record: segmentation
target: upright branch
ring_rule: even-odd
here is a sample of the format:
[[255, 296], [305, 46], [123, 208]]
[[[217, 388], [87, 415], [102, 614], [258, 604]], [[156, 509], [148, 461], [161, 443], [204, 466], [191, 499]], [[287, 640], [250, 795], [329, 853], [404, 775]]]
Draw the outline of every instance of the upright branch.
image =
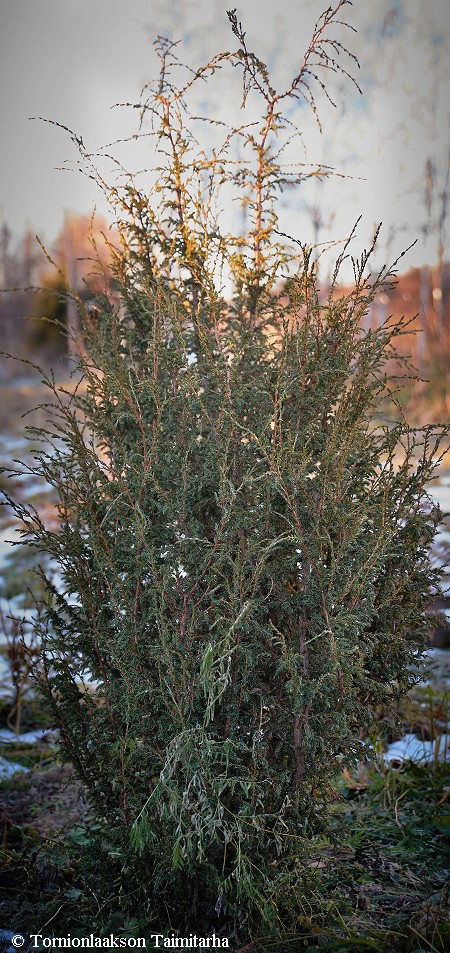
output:
[[343, 53], [359, 68], [358, 60], [343, 44], [327, 35], [330, 27], [338, 25], [355, 29], [338, 18], [339, 13], [351, 0], [342, 0], [333, 8], [329, 8], [316, 22], [311, 41], [305, 53], [299, 70], [285, 89], [278, 92], [271, 83], [267, 66], [253, 53], [248, 50], [245, 33], [234, 9], [227, 12], [234, 33], [241, 47], [231, 58], [234, 65], [240, 65], [243, 70], [243, 92], [242, 107], [245, 107], [250, 92], [254, 91], [264, 102], [259, 133], [241, 131], [245, 143], [255, 154], [255, 164], [249, 171], [245, 183], [250, 192], [248, 203], [252, 211], [251, 250], [253, 262], [249, 292], [250, 313], [254, 315], [263, 290], [269, 290], [280, 265], [287, 262], [286, 249], [278, 246], [273, 237], [277, 230], [278, 220], [275, 201], [277, 190], [282, 190], [287, 184], [294, 185], [313, 175], [325, 177], [331, 173], [330, 168], [318, 165], [314, 171], [289, 171], [284, 168], [281, 157], [286, 142], [280, 144], [280, 134], [290, 126], [290, 137], [300, 130], [287, 118], [286, 110], [290, 100], [303, 100], [312, 111], [321, 130], [321, 126], [314, 91], [314, 84], [319, 87], [331, 104], [335, 106], [319, 71], [332, 71], [346, 76], [360, 92], [357, 82], [347, 69], [342, 66], [339, 58]]
[[[359, 89], [354, 77], [341, 61], [345, 56], [357, 67], [357, 58], [331, 34], [334, 27], [351, 27], [338, 17], [350, 0], [342, 0], [319, 17], [299, 69], [284, 89], [277, 91], [271, 81], [267, 65], [248, 48], [246, 35], [235, 9], [227, 11], [232, 30], [240, 45], [236, 51], [218, 54], [206, 65], [193, 71], [178, 59], [177, 44], [160, 36], [154, 43], [160, 60], [160, 77], [144, 85], [139, 101], [131, 106], [139, 112], [139, 134], [152, 136], [163, 162], [154, 169], [157, 179], [146, 194], [126, 172], [125, 185], [108, 188], [109, 197], [121, 224], [124, 244], [137, 249], [136, 262], [143, 249], [152, 272], [163, 271], [170, 286], [184, 298], [186, 310], [197, 314], [211, 297], [211, 275], [215, 284], [227, 272], [239, 291], [242, 313], [246, 312], [251, 324], [269, 301], [281, 271], [296, 259], [289, 244], [278, 240], [277, 193], [315, 176], [323, 178], [335, 173], [328, 165], [297, 162], [286, 165], [283, 157], [293, 138], [302, 134], [289, 115], [295, 102], [301, 100], [311, 109], [321, 129], [316, 97], [317, 89], [332, 102], [325, 80], [329, 72], [340, 73]], [[193, 133], [193, 118], [189, 102], [196, 88], [228, 64], [243, 69], [243, 93], [241, 107], [244, 113], [251, 95], [261, 118], [233, 127], [216, 118], [200, 117], [213, 133], [223, 128], [226, 134], [216, 148], [209, 141], [202, 147]], [[251, 226], [245, 236], [221, 232], [220, 194], [225, 181], [234, 187], [236, 196], [250, 212]], [[174, 73], [188, 72], [185, 82], [176, 83]], [[151, 131], [145, 131], [148, 119]]]

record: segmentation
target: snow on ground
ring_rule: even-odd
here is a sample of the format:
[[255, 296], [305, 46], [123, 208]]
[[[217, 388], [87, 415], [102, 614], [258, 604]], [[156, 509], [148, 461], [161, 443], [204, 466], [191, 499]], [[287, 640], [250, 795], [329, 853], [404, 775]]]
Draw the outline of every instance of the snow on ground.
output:
[[386, 764], [394, 765], [397, 763], [411, 761], [417, 764], [426, 764], [440, 762], [450, 761], [450, 734], [444, 734], [432, 741], [420, 740], [416, 735], [407, 733], [401, 739], [390, 744], [383, 755], [383, 759]]
[[423, 677], [417, 684], [421, 687], [425, 687], [429, 686], [433, 687], [450, 688], [450, 652], [448, 649], [434, 648], [429, 648], [422, 655], [418, 671], [423, 672]]
[[59, 735], [58, 731], [50, 729], [39, 729], [17, 734], [9, 729], [0, 729], [0, 744], [30, 744], [56, 741]]
[[4, 781], [9, 779], [19, 772], [28, 772], [29, 769], [17, 763], [8, 760], [0, 756], [0, 781]]

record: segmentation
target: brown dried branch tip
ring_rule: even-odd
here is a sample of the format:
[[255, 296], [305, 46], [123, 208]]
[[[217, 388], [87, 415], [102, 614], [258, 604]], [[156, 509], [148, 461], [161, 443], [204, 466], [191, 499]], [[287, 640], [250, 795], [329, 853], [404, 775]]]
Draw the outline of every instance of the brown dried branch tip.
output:
[[[47, 528], [31, 509], [10, 501], [24, 524], [24, 540], [51, 555], [63, 581], [57, 589], [50, 579], [38, 623], [44, 662], [41, 685], [60, 727], [64, 751], [86, 785], [102, 828], [98, 849], [127, 881], [125, 904], [134, 902], [158, 928], [225, 930], [245, 942], [253, 930], [295, 929], [308, 838], [318, 827], [337, 772], [368, 752], [360, 740], [380, 702], [391, 703], [410, 683], [409, 665], [425, 635], [423, 613], [440, 575], [430, 567], [429, 550], [440, 516], [426, 494], [441, 454], [442, 428], [411, 429], [398, 411], [389, 358], [402, 323], [361, 332], [363, 317], [380, 288], [394, 277], [395, 267], [370, 276], [370, 249], [354, 260], [355, 285], [347, 295], [338, 288], [339, 270], [349, 253], [349, 242], [339, 255], [329, 295], [320, 295], [311, 249], [279, 233], [277, 195], [286, 182], [329, 173], [327, 166], [286, 172], [280, 159], [290, 129], [282, 108], [301, 97], [316, 111], [313, 86], [329, 94], [319, 70], [344, 72], [337, 58], [349, 52], [329, 35], [345, 0], [321, 16], [300, 66], [289, 86], [277, 94], [264, 64], [250, 51], [235, 9], [228, 14], [239, 50], [220, 54], [176, 85], [173, 73], [180, 68], [173, 44], [159, 39], [160, 77], [144, 87], [139, 105], [142, 130], [147, 120], [157, 159], [157, 179], [148, 189], [128, 173], [111, 186], [98, 177], [116, 211], [121, 240], [114, 249], [111, 282], [83, 316], [84, 351], [78, 363], [85, 382], [71, 398], [47, 378], [55, 404], [52, 437], [44, 430], [32, 435], [52, 442], [52, 452], [36, 453], [32, 471], [43, 476], [59, 495], [60, 528]], [[244, 102], [254, 92], [261, 106], [259, 123], [226, 129], [222, 144], [200, 147], [187, 106], [193, 88], [228, 63], [243, 68]], [[220, 231], [220, 198], [223, 187], [246, 205], [249, 225], [242, 235]], [[79, 672], [89, 672], [95, 691], [81, 691]], [[244, 146], [245, 163], [236, 164], [235, 142]], [[94, 163], [79, 140], [90, 175]], [[223, 274], [228, 270], [230, 294], [223, 293]]]

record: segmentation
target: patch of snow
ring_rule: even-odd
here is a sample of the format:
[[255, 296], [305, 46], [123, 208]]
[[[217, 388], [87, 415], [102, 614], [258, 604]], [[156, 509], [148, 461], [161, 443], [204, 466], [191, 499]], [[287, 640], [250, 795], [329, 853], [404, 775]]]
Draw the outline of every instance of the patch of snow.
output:
[[58, 731], [49, 729], [41, 729], [25, 732], [17, 735], [16, 733], [8, 729], [0, 729], [0, 743], [5, 744], [9, 744], [13, 743], [20, 744], [32, 744], [44, 742], [52, 742], [58, 739], [59, 733]]
[[6, 759], [0, 756], [0, 781], [9, 779], [17, 773], [22, 771], [23, 772], [28, 772], [29, 769], [17, 763], [9, 761]]
[[444, 734], [432, 741], [424, 741], [418, 738], [413, 734], [408, 733], [401, 739], [389, 745], [382, 758], [386, 764], [399, 763], [409, 761], [419, 764], [426, 764], [437, 761], [445, 761], [450, 760], [450, 735]]
[[439, 483], [430, 487], [430, 494], [436, 503], [437, 502], [444, 514], [450, 511], [450, 483], [448, 477], [441, 477]]
[[[17, 527], [11, 525], [0, 532], [0, 567], [4, 566], [6, 561], [12, 550], [12, 542], [21, 542], [22, 538], [18, 527]], [[14, 540], [14, 535], [17, 538]]]
[[36, 616], [36, 610], [34, 607], [24, 608], [21, 607], [21, 596], [19, 595], [7, 600], [3, 598], [0, 598], [0, 606], [6, 618], [13, 616], [24, 622], [33, 623]]
[[24, 451], [28, 451], [30, 446], [30, 440], [25, 436], [19, 436], [15, 434], [3, 433], [0, 437], [0, 452], [11, 459], [15, 455], [21, 454]]
[[11, 681], [11, 669], [9, 661], [4, 655], [0, 655], [0, 698], [9, 697], [12, 688]]
[[429, 648], [421, 655], [418, 661], [418, 665], [423, 676], [417, 684], [421, 687], [425, 687], [431, 684], [439, 683], [442, 687], [450, 685], [450, 653], [449, 649]]

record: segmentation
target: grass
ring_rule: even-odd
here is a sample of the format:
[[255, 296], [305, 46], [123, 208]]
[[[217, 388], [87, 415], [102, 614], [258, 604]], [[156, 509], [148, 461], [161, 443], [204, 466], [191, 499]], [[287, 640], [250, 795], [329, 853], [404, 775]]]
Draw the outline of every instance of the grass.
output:
[[[354, 949], [354, 940], [363, 938], [368, 949], [417, 950], [422, 942], [425, 948], [446, 951], [450, 946], [450, 920], [448, 916], [448, 893], [450, 885], [450, 855], [448, 845], [450, 829], [450, 806], [447, 802], [450, 782], [450, 768], [447, 764], [424, 767], [409, 765], [401, 769], [360, 768], [356, 774], [344, 777], [339, 784], [342, 799], [332, 808], [329, 840], [318, 854], [325, 864], [318, 882], [319, 893], [326, 898], [335, 919], [335, 931], [341, 919], [341, 938], [332, 938], [329, 949]], [[322, 932], [329, 932], [322, 920]]]
[[31, 770], [43, 770], [47, 767], [54, 765], [55, 761], [55, 750], [47, 744], [31, 743], [24, 743], [19, 740], [18, 742], [9, 742], [3, 745], [0, 742], [0, 753], [2, 757], [15, 763], [21, 765], [25, 768]]
[[[406, 764], [398, 769], [371, 762], [344, 773], [336, 781], [327, 834], [312, 841], [308, 865], [301, 871], [296, 896], [289, 906], [291, 933], [230, 942], [230, 948], [250, 953], [328, 950], [337, 953], [371, 950], [381, 953], [443, 953], [450, 949], [450, 764], [437, 762], [422, 766]], [[108, 869], [99, 873], [99, 848], [107, 857], [107, 834], [97, 822], [87, 819], [55, 837], [38, 835], [32, 825], [4, 827], [3, 854], [5, 884], [10, 892], [2, 911], [12, 928], [33, 932], [48, 920], [44, 935], [88, 935], [149, 936], [153, 932], [163, 932], [164, 927], [152, 923], [149, 898], [145, 907], [143, 889], [135, 889], [120, 870], [120, 858], [108, 857]], [[418, 686], [403, 703], [398, 717], [430, 737], [442, 728], [447, 704], [445, 693]], [[396, 735], [395, 719], [389, 723], [386, 713], [380, 712], [382, 733]], [[7, 754], [17, 761], [20, 752], [9, 745]], [[17, 783], [25, 790], [30, 781], [25, 774]]]

